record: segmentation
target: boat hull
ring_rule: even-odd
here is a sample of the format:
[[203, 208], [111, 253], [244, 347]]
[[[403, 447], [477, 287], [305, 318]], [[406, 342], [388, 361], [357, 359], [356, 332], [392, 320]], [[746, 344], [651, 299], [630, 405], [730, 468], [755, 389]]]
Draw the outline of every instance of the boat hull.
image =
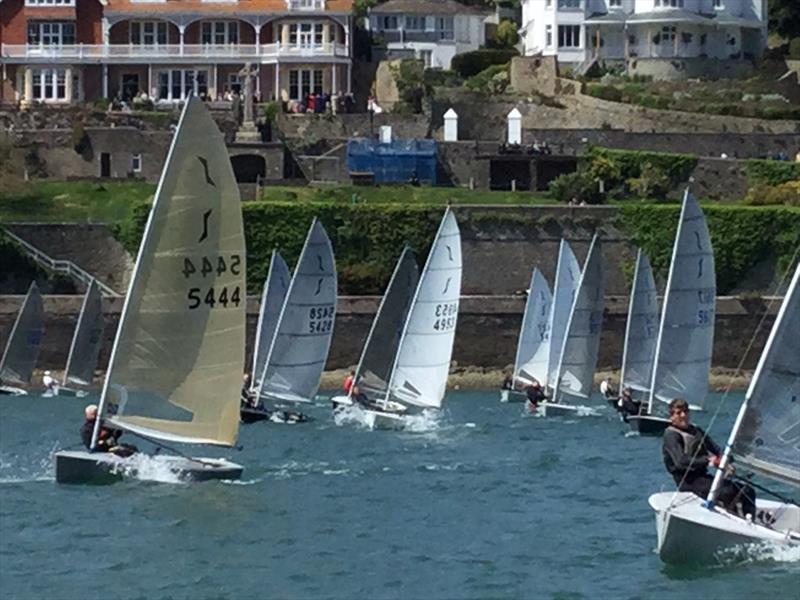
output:
[[643, 436], [662, 436], [667, 427], [670, 425], [669, 419], [648, 415], [636, 415], [626, 418], [632, 430]]
[[525, 402], [527, 398], [525, 393], [513, 390], [501, 389], [500, 392], [500, 399], [501, 403], [521, 403]]
[[21, 388], [10, 386], [2, 385], [0, 388], [0, 395], [10, 395], [15, 396], [28, 395], [27, 391]]
[[139, 478], [143, 470], [142, 458], [148, 461], [147, 468], [161, 470], [181, 481], [194, 482], [223, 479], [228, 480], [239, 479], [244, 467], [223, 459], [178, 457], [179, 456], [145, 456], [138, 454], [125, 458], [108, 453], [91, 453], [87, 451], [62, 451], [55, 453], [56, 482], [60, 483], [73, 484], [95, 484], [100, 485], [114, 483], [126, 478]]
[[660, 492], [649, 497], [649, 504], [655, 512], [659, 557], [668, 564], [714, 564], [729, 557], [738, 550], [744, 550], [743, 545], [763, 543], [779, 546], [800, 547], [800, 508], [766, 500], [757, 500], [757, 512], [766, 511], [779, 518], [769, 527], [743, 519], [719, 507], [705, 508], [703, 499], [689, 492]]
[[354, 402], [351, 397], [344, 396], [335, 396], [331, 398], [334, 411], [355, 408], [359, 410], [362, 414], [361, 421], [371, 429], [386, 430], [400, 430], [404, 429], [406, 425], [405, 412], [407, 410], [405, 406], [399, 403], [391, 401], [387, 401], [387, 407], [391, 410], [381, 410], [377, 408], [368, 407]]
[[584, 406], [579, 406], [557, 403], [544, 402], [538, 405], [537, 411], [541, 416], [550, 417], [598, 416], [600, 415], [592, 408]]

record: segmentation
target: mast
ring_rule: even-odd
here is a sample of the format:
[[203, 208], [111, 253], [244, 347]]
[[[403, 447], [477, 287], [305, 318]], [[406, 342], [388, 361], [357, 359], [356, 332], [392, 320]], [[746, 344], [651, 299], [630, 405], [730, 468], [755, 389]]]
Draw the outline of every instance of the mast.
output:
[[724, 478], [725, 471], [731, 459], [732, 450], [746, 414], [748, 405], [768, 360], [775, 340], [785, 316], [792, 297], [797, 291], [800, 278], [800, 264], [798, 264], [789, 287], [772, 328], [763, 352], [760, 358], [744, 400], [741, 406], [727, 442], [717, 470], [707, 499], [704, 504], [708, 509], [714, 506], [718, 492]]

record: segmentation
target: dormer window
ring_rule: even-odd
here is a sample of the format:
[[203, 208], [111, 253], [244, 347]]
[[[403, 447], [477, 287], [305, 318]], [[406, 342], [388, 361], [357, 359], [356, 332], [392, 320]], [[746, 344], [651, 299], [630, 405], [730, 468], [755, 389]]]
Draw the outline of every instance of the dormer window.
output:
[[75, 7], [75, 0], [25, 0], [25, 6], [62, 6]]
[[655, 0], [655, 7], [674, 8], [684, 8], [684, 0]]
[[326, 9], [325, 0], [286, 0], [286, 5], [289, 10], [310, 11], [318, 10], [321, 11]]
[[621, 8], [622, 6], [622, 0], [608, 0], [608, 3], [609, 9], [616, 8]]

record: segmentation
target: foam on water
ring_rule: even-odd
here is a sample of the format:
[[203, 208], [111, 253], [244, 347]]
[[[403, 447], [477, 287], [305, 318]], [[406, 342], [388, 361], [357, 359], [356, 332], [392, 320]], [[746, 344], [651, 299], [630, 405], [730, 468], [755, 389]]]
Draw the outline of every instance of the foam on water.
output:
[[800, 563], [800, 545], [790, 545], [778, 544], [762, 541], [734, 546], [721, 551], [716, 555], [721, 565], [726, 565], [763, 562], [768, 561], [782, 563]]
[[414, 415], [408, 415], [404, 417], [405, 423], [405, 431], [416, 433], [430, 433], [438, 431], [441, 425], [441, 411], [437, 410], [424, 410], [422, 413]]
[[126, 470], [130, 474], [135, 473], [135, 478], [141, 481], [157, 482], [162, 483], [186, 483], [171, 467], [172, 457], [162, 456], [152, 456], [142, 453], [138, 453], [126, 459]]

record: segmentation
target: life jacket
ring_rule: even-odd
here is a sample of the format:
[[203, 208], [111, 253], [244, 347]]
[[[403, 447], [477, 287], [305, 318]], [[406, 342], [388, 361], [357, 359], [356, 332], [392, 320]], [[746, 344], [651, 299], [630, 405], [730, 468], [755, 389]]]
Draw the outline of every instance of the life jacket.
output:
[[347, 375], [343, 383], [343, 388], [345, 392], [349, 393], [351, 388], [353, 384], [353, 376], [351, 375]]

